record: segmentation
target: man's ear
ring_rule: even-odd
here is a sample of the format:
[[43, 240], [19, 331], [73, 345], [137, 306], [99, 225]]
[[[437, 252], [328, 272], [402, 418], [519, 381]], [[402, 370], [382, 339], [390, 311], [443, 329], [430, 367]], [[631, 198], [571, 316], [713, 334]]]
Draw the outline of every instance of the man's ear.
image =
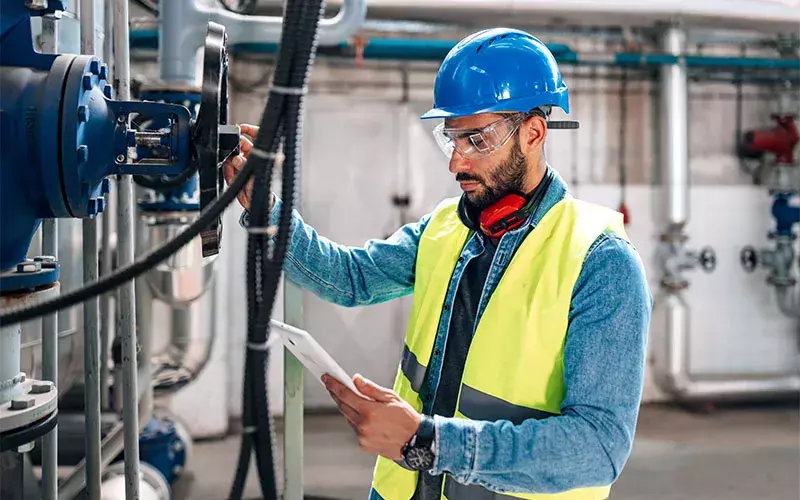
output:
[[523, 152], [527, 154], [534, 150], [540, 149], [544, 143], [547, 130], [547, 123], [545, 119], [538, 115], [534, 115], [523, 122], [520, 128], [520, 145]]

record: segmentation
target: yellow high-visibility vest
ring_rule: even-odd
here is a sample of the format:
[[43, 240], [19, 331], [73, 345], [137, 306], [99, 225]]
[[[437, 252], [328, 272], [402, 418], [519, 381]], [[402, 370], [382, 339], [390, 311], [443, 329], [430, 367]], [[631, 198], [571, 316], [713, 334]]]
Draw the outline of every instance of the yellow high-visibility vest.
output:
[[[529, 418], [540, 419], [558, 415], [565, 393], [563, 371], [563, 353], [572, 293], [588, 251], [594, 241], [607, 230], [627, 239], [621, 214], [610, 209], [577, 200], [568, 195], [547, 212], [533, 231], [528, 234], [516, 252], [491, 297], [475, 331], [464, 368], [455, 414], [456, 418], [494, 421], [504, 419], [518, 424]], [[414, 300], [405, 340], [405, 351], [392, 389], [421, 413], [422, 405], [419, 393], [434, 344], [443, 304], [452, 273], [470, 233], [457, 216], [457, 199], [445, 201], [436, 208], [420, 239], [416, 262]], [[524, 493], [491, 493], [479, 485], [464, 486], [445, 474], [441, 498], [452, 500], [519, 498], [534, 500], [603, 500], [609, 496], [610, 485], [572, 490], [556, 494]], [[373, 487], [384, 500], [408, 500], [415, 491], [418, 475], [383, 457], [378, 457], [374, 472]]]

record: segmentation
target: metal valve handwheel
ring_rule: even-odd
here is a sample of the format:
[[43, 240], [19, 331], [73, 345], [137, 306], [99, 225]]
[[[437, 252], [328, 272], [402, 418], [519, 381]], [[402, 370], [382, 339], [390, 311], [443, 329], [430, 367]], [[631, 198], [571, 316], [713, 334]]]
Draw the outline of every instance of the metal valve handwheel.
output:
[[758, 264], [758, 253], [756, 249], [750, 246], [743, 248], [740, 254], [740, 260], [743, 267], [747, 272], [751, 272], [755, 270]]
[[[201, 209], [212, 203], [224, 190], [224, 181], [219, 163], [230, 154], [238, 152], [239, 132], [238, 127], [228, 127], [228, 69], [227, 36], [224, 26], [213, 22], [209, 22], [204, 46], [201, 102], [192, 132], [193, 160], [197, 162], [197, 170], [199, 174], [200, 205]], [[219, 217], [201, 233], [203, 257], [207, 257], [219, 253], [222, 228], [221, 217]]]

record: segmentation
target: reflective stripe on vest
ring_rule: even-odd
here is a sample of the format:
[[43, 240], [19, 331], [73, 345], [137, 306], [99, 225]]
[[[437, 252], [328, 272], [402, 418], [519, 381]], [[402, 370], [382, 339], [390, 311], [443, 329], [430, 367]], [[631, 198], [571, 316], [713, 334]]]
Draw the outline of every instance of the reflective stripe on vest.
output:
[[[558, 416], [565, 392], [563, 377], [563, 347], [566, 334], [572, 293], [586, 255], [593, 242], [605, 231], [611, 231], [626, 239], [621, 214], [602, 207], [575, 200], [568, 196], [550, 209], [517, 249], [490, 298], [476, 328], [464, 368], [455, 417], [491, 421], [503, 419], [518, 424], [529, 419], [542, 419]], [[458, 199], [443, 202], [434, 212], [420, 238], [416, 262], [414, 300], [406, 334], [405, 347], [394, 385], [395, 392], [419, 412], [423, 406], [419, 396], [439, 326], [442, 308], [455, 266], [470, 233], [458, 218], [456, 207]], [[601, 500], [608, 497], [610, 486], [577, 489], [556, 494], [521, 493], [511, 492], [499, 496], [480, 486], [464, 486], [447, 477], [441, 497], [450, 499], [521, 498], [532, 500]], [[385, 500], [406, 500], [412, 497], [416, 487], [418, 474], [407, 470], [391, 460], [379, 456], [375, 468], [372, 487]]]
[[409, 350], [408, 346], [404, 346], [403, 356], [401, 363], [401, 369], [403, 373], [408, 380], [414, 392], [419, 393], [423, 383], [426, 371], [426, 367], [420, 364], [417, 359], [415, 354]]

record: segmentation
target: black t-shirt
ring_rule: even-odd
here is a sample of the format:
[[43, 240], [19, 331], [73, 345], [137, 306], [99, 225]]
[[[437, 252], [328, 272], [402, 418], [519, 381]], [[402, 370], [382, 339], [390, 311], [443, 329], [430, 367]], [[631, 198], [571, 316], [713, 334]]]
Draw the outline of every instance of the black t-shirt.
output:
[[[471, 343], [480, 300], [496, 249], [489, 239], [485, 237], [484, 242], [485, 250], [469, 262], [461, 278], [455, 298], [442, 368], [442, 372], [433, 407], [433, 414], [449, 417], [454, 416], [459, 389], [468, 352]], [[433, 476], [427, 473], [421, 473], [413, 500], [439, 500], [441, 496], [442, 481], [444, 476]]]

